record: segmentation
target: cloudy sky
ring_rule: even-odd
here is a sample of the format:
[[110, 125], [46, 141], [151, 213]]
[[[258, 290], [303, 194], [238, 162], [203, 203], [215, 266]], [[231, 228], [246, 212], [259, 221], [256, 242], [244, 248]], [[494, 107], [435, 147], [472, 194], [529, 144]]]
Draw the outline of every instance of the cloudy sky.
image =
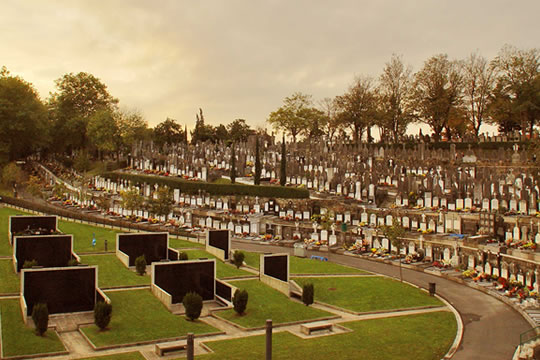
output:
[[44, 99], [54, 90], [54, 80], [66, 73], [89, 72], [102, 80], [124, 108], [140, 110], [152, 127], [169, 116], [192, 128], [198, 107], [203, 109], [207, 122], [215, 125], [243, 117], [252, 127], [265, 126], [268, 114], [280, 106], [284, 97], [298, 91], [310, 94], [317, 100], [342, 94], [357, 75], [378, 76], [393, 53], [399, 54], [416, 72], [429, 56], [446, 52], [450, 58], [464, 58], [475, 50], [491, 60], [505, 43], [524, 48], [540, 47], [540, 0], [525, 0], [514, 2], [503, 0], [394, 0], [349, 1], [231, 0], [172, 1], [122, 0], [83, 1], [67, 0], [3, 0], [0, 13], [0, 66], [5, 65], [11, 72], [34, 84]]

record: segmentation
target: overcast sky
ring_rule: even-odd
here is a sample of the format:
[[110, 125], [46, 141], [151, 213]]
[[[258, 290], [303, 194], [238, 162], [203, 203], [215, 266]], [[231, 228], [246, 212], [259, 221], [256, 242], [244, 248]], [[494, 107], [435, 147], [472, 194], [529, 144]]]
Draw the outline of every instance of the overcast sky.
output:
[[56, 1], [3, 0], [0, 12], [0, 63], [35, 86], [44, 100], [54, 88], [54, 80], [66, 73], [89, 72], [102, 80], [124, 108], [140, 110], [152, 127], [169, 116], [192, 128], [199, 107], [203, 109], [207, 123], [211, 124], [228, 123], [237, 118], [243, 118], [253, 127], [266, 126], [267, 114], [281, 106], [283, 98], [297, 91], [312, 94], [315, 100], [343, 94], [356, 75], [378, 76], [393, 53], [399, 54], [417, 72], [428, 57], [445, 52], [451, 58], [463, 58], [476, 51], [491, 60], [505, 43], [522, 49], [540, 47], [540, 0], [511, 1], [505, 0], [360, 1], [222, 0], [124, 1], [120, 0]]

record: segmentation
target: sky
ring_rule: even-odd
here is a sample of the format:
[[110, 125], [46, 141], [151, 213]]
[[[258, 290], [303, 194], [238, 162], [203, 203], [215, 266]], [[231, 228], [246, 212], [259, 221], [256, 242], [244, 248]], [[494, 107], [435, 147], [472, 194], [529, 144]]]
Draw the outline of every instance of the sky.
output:
[[101, 80], [124, 109], [140, 111], [152, 127], [170, 117], [193, 129], [198, 108], [203, 108], [206, 122], [213, 125], [226, 124], [238, 118], [245, 119], [252, 128], [271, 128], [266, 122], [269, 113], [280, 107], [284, 98], [298, 91], [312, 95], [314, 100], [342, 95], [358, 75], [377, 77], [395, 52], [417, 72], [432, 55], [446, 53], [452, 59], [463, 59], [474, 51], [489, 59], [494, 58], [505, 43], [523, 49], [540, 48], [540, 0], [526, 0], [514, 2], [499, 0], [355, 0], [349, 1], [291, 0], [173, 0], [169, 1], [125, 0], [3, 0], [0, 15], [0, 65], [34, 85], [44, 100], [55, 90], [54, 81], [67, 73], [89, 72]]

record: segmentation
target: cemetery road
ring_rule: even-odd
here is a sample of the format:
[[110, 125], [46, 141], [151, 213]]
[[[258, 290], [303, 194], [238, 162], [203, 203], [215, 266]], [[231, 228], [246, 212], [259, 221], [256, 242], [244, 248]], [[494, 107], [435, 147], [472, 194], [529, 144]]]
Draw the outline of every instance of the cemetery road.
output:
[[[506, 360], [511, 359], [516, 348], [519, 344], [519, 335], [531, 328], [530, 324], [514, 309], [491, 296], [474, 289], [434, 275], [403, 268], [403, 279], [418, 286], [428, 289], [430, 282], [435, 282], [437, 293], [453, 305], [461, 315], [464, 326], [463, 338], [460, 347], [452, 359], [461, 360], [481, 359], [492, 360]], [[399, 268], [395, 266], [350, 256], [328, 253], [323, 253], [329, 260], [333, 262], [393, 277], [399, 279]], [[245, 242], [233, 241], [235, 248], [248, 251], [269, 252], [293, 252], [293, 248], [266, 245], [250, 244]], [[321, 255], [321, 252], [313, 252], [314, 255]], [[308, 256], [312, 255], [308, 251]]]

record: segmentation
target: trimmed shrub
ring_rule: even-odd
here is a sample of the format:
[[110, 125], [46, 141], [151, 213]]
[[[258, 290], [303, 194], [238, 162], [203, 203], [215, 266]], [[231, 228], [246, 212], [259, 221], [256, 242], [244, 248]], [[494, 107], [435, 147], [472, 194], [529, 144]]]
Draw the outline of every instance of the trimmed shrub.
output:
[[194, 292], [188, 292], [184, 297], [182, 301], [183, 305], [185, 309], [186, 317], [192, 321], [196, 319], [200, 316], [202, 309], [203, 304], [203, 300], [201, 296]]
[[119, 172], [109, 172], [100, 176], [116, 181], [120, 179], [129, 180], [133, 185], [138, 184], [144, 184], [166, 186], [172, 189], [179, 189], [182, 193], [191, 194], [197, 194], [201, 191], [214, 195], [225, 195], [254, 196], [273, 198], [309, 198], [309, 192], [307, 189], [279, 186], [260, 186], [240, 184], [218, 184], [214, 183], [189, 181], [175, 177], [170, 177], [123, 173]]
[[245, 312], [247, 306], [248, 300], [248, 294], [247, 290], [244, 290], [238, 289], [235, 293], [233, 297], [233, 304], [235, 312], [241, 315]]
[[188, 253], [186, 252], [180, 252], [179, 255], [178, 260], [182, 260], [184, 261], [189, 259]]
[[137, 274], [141, 275], [141, 276], [145, 274], [146, 273], [146, 269], [147, 263], [144, 255], [140, 255], [142, 256], [137, 257], [135, 261], [135, 265]]
[[100, 301], [96, 303], [94, 310], [94, 322], [101, 330], [105, 330], [110, 322], [112, 314], [112, 304]]
[[23, 265], [23, 269], [31, 269], [33, 267], [38, 266], [38, 262], [34, 259], [35, 260], [26, 260]]
[[70, 267], [78, 266], [79, 262], [78, 263], [77, 259], [73, 258], [68, 261], [67, 266]]
[[32, 312], [32, 319], [35, 325], [36, 332], [40, 337], [45, 333], [48, 327], [49, 316], [47, 304], [42, 303], [34, 304]]
[[245, 254], [242, 252], [238, 250], [236, 250], [233, 254], [233, 264], [238, 268], [240, 268], [243, 264], [245, 258]]
[[312, 305], [314, 301], [314, 287], [313, 283], [308, 283], [304, 285], [303, 284], [302, 301], [306, 306]]

